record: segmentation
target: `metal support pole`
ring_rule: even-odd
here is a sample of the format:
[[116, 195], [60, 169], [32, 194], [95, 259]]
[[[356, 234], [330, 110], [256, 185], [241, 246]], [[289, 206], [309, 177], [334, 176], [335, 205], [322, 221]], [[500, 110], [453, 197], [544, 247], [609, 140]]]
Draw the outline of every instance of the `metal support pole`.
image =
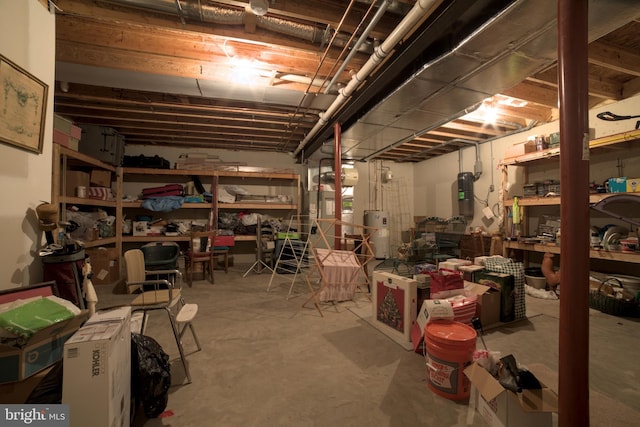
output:
[[341, 228], [342, 212], [342, 174], [341, 151], [341, 127], [339, 123], [334, 123], [334, 165], [335, 177], [334, 175], [335, 201], [335, 217], [337, 221], [335, 226], [334, 249], [341, 249], [341, 236], [342, 232]]
[[588, 2], [581, 0], [558, 0], [558, 70], [560, 125], [560, 165], [562, 190], [561, 209], [561, 260], [560, 264], [561, 286], [559, 333], [559, 426], [589, 426], [589, 306], [588, 302], [589, 264], [589, 196], [588, 192], [589, 172], [588, 86], [587, 70], [588, 44]]

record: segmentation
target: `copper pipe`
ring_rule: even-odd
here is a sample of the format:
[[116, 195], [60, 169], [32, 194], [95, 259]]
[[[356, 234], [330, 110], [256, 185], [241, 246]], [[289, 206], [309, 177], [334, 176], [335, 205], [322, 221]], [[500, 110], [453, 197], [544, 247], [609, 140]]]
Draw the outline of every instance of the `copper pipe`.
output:
[[341, 128], [340, 124], [336, 122], [334, 125], [334, 168], [335, 174], [334, 178], [335, 198], [335, 207], [334, 207], [336, 222], [335, 226], [334, 249], [341, 249], [341, 236], [342, 232], [341, 228], [342, 212], [342, 202], [341, 198], [342, 188], [342, 168], [341, 157], [342, 153], [341, 146]]
[[560, 131], [560, 179], [562, 188], [561, 211], [561, 242], [560, 283], [561, 287], [559, 333], [559, 426], [589, 426], [589, 306], [588, 302], [589, 264], [589, 207], [588, 88], [587, 64], [588, 50], [588, 2], [581, 0], [559, 0], [557, 9], [558, 21], [558, 64]]

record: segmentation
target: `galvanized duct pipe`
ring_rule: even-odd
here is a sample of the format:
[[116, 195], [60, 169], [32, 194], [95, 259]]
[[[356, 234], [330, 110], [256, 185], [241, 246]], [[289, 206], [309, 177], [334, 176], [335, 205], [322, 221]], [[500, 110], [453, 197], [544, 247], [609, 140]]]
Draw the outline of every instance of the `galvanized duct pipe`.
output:
[[320, 118], [316, 124], [300, 143], [292, 154], [296, 157], [306, 145], [323, 127], [340, 108], [345, 103], [349, 97], [366, 78], [394, 48], [400, 41], [434, 4], [438, 3], [438, 0], [418, 0], [410, 11], [400, 23], [389, 35], [385, 41], [377, 48], [369, 59], [357, 73], [352, 78], [345, 88], [341, 89], [337, 98], [325, 112], [320, 114]]
[[[263, 29], [298, 38], [314, 43], [323, 43], [325, 40], [325, 32], [314, 26], [292, 22], [279, 18], [264, 16], [257, 16], [256, 25]], [[240, 12], [243, 15], [247, 12]]]
[[[243, 10], [231, 9], [208, 5], [192, 1], [180, 0], [180, 8], [177, 7], [175, 0], [107, 0], [108, 2], [130, 7], [152, 10], [159, 12], [177, 15], [202, 22], [224, 25], [243, 25], [245, 16], [247, 12]], [[323, 30], [313, 25], [303, 24], [269, 16], [256, 16], [256, 24], [259, 28], [308, 41], [317, 44], [324, 44], [331, 38], [332, 32]], [[334, 45], [341, 47], [348, 43], [349, 34], [338, 34], [334, 40]], [[372, 49], [372, 42], [359, 45], [359, 51], [371, 53]]]

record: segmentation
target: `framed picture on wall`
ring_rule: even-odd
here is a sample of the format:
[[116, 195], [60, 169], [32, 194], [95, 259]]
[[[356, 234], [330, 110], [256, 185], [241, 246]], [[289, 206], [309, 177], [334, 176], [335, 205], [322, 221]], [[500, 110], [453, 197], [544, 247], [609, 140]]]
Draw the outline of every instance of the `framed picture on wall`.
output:
[[40, 154], [43, 148], [45, 119], [48, 90], [48, 85], [0, 54], [0, 141], [7, 144]]

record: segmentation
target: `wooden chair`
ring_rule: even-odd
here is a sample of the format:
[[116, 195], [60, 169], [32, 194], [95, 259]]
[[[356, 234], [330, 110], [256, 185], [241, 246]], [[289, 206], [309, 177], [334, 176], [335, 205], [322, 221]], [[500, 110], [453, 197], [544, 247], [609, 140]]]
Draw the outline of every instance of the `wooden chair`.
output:
[[229, 261], [229, 254], [230, 250], [229, 247], [225, 246], [222, 246], [218, 247], [214, 247], [213, 249], [213, 253], [214, 259], [218, 259], [219, 256], [223, 256], [223, 264], [225, 273], [228, 273]]
[[209, 271], [209, 279], [210, 283], [214, 284], [214, 268], [217, 258], [214, 247], [216, 233], [215, 229], [210, 231], [194, 232], [190, 233], [189, 248], [185, 254], [185, 265], [188, 283], [191, 287], [192, 284], [194, 268], [197, 263], [202, 264], [203, 278], [206, 279], [207, 275], [207, 268]]

